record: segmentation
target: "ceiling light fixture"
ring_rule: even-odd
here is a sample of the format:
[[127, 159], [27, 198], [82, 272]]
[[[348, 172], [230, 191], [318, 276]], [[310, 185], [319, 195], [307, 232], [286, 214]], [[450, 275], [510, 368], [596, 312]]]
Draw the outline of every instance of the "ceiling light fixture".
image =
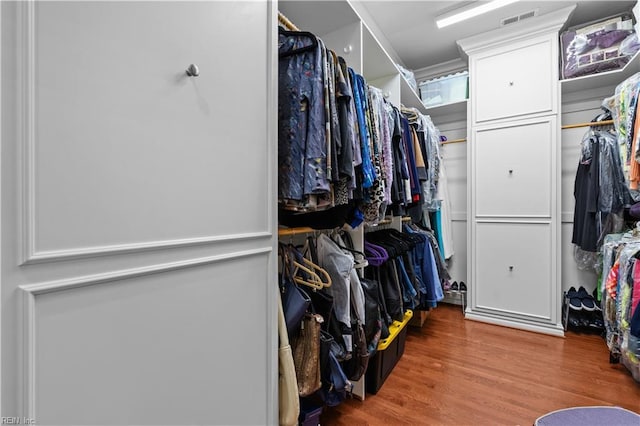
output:
[[517, 0], [494, 0], [478, 5], [475, 3], [469, 7], [465, 7], [460, 9], [457, 9], [441, 16], [437, 17], [436, 24], [439, 29], [471, 18], [480, 15], [516, 2]]

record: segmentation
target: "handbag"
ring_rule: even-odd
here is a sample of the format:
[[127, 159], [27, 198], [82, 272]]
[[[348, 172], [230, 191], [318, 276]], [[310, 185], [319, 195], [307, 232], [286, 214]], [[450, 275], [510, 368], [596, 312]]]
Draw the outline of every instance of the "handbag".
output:
[[307, 293], [291, 280], [282, 273], [280, 288], [287, 331], [290, 336], [297, 334], [304, 316], [311, 304], [311, 300]]
[[358, 316], [353, 297], [351, 297], [351, 322], [352, 344], [352, 349], [351, 358], [344, 362], [344, 372], [349, 380], [356, 381], [360, 379], [365, 373], [367, 369], [369, 361], [369, 352], [363, 326], [363, 322]]
[[321, 385], [320, 356], [320, 340], [321, 326], [323, 319], [321, 315], [317, 314], [307, 313], [303, 319], [299, 333], [296, 337], [292, 339], [292, 347], [294, 363], [298, 386], [299, 396], [303, 397], [308, 396], [320, 389]]
[[305, 291], [300, 288], [293, 280], [290, 275], [291, 268], [288, 264], [288, 256], [284, 249], [280, 247], [282, 262], [282, 271], [280, 275], [280, 288], [283, 308], [287, 331], [289, 336], [297, 334], [302, 320], [304, 316], [311, 304], [311, 300]]
[[279, 360], [279, 384], [278, 389], [279, 395], [279, 424], [282, 426], [294, 426], [298, 424], [298, 419], [300, 411], [300, 406], [296, 373], [292, 351], [286, 330], [286, 326], [282, 304], [282, 300], [278, 300], [278, 322], [279, 344], [278, 358]]

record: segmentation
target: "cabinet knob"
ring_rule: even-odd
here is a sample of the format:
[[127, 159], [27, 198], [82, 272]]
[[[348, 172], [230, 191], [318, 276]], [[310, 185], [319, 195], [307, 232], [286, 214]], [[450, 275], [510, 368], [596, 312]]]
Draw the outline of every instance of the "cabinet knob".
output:
[[510, 81], [509, 84], [509, 86], [514, 86], [514, 81]]
[[512, 173], [513, 175], [513, 169], [509, 169], [508, 173], [511, 175]]
[[513, 271], [514, 267], [515, 266], [509, 266], [509, 271]]
[[194, 64], [190, 64], [188, 68], [187, 68], [185, 72], [186, 72], [187, 76], [191, 77], [195, 77], [199, 76], [199, 71], [198, 67]]

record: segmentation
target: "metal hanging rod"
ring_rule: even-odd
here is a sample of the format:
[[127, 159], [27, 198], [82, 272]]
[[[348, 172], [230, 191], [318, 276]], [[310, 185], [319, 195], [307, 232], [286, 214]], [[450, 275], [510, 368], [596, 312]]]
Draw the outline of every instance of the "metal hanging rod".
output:
[[609, 125], [613, 125], [615, 121], [611, 120], [604, 120], [606, 121], [589, 122], [566, 125], [565, 125], [560, 128], [565, 129], [580, 128], [585, 127], [597, 127]]
[[300, 29], [289, 20], [285, 15], [278, 11], [278, 19], [279, 23], [283, 25], [285, 28], [291, 31], [300, 31]]

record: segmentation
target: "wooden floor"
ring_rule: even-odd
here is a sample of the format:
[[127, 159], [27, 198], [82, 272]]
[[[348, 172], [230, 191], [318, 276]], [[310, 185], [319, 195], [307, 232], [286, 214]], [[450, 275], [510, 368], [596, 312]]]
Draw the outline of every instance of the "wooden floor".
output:
[[566, 339], [465, 320], [459, 306], [441, 305], [430, 314], [422, 328], [409, 328], [404, 355], [376, 395], [367, 394], [365, 401], [349, 399], [337, 407], [325, 408], [321, 417], [322, 425], [532, 425], [536, 418], [550, 411], [573, 406], [617, 405], [640, 413], [640, 383], [635, 382], [624, 366], [609, 364], [609, 352], [601, 336], [567, 332]]

